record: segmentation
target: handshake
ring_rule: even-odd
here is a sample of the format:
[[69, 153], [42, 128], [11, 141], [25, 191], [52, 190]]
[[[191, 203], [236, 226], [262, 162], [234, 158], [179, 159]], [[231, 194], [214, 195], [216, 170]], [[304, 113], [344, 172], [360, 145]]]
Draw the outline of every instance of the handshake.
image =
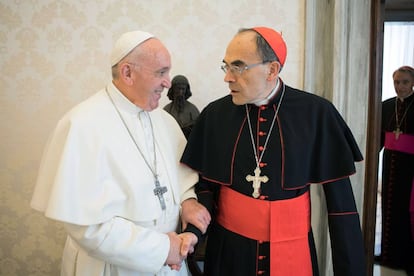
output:
[[194, 252], [194, 248], [198, 241], [197, 237], [194, 233], [186, 232], [179, 234], [172, 232], [167, 233], [170, 240], [170, 250], [167, 258], [166, 263], [171, 269], [179, 271], [181, 268], [182, 262], [186, 259], [188, 255]]
[[[170, 241], [170, 248], [166, 263], [172, 270], [177, 270], [177, 271], [181, 269], [182, 262], [186, 259], [188, 255], [194, 252], [194, 248], [198, 241], [198, 237], [194, 233], [188, 232], [184, 232], [180, 234], [173, 232], [167, 233]], [[181, 205], [181, 210], [182, 228], [185, 229], [188, 223], [192, 224], [200, 230], [203, 234], [206, 233], [209, 224], [211, 220], [210, 214], [204, 206], [197, 202], [197, 200], [192, 198], [184, 201]]]

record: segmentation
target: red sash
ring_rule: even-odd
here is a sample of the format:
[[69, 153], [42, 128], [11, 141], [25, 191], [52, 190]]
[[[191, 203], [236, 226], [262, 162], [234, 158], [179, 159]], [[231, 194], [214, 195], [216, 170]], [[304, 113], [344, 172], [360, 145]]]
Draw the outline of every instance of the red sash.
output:
[[406, 134], [403, 133], [398, 135], [400, 136], [396, 140], [395, 134], [392, 132], [386, 132], [385, 135], [385, 139], [384, 146], [386, 149], [398, 151], [411, 154], [414, 154], [414, 135]]
[[272, 201], [259, 200], [239, 193], [225, 186], [221, 186], [220, 197], [218, 204], [218, 213], [217, 220], [220, 225], [231, 231], [254, 240], [263, 241], [270, 241], [270, 275], [286, 275], [305, 276], [312, 275], [312, 266], [308, 238], [308, 234], [310, 230], [310, 201], [308, 192], [296, 198], [284, 200]]

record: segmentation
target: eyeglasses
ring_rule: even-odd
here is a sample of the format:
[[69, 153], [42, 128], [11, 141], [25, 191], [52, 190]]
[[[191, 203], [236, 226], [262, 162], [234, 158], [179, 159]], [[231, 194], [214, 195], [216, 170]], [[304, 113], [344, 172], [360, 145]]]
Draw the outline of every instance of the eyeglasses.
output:
[[222, 68], [223, 72], [227, 74], [229, 71], [233, 74], [236, 75], [241, 75], [244, 71], [252, 68], [259, 65], [265, 64], [267, 62], [259, 62], [261, 63], [257, 63], [243, 66], [231, 64], [230, 65], [226, 64], [221, 65], [221, 70]]

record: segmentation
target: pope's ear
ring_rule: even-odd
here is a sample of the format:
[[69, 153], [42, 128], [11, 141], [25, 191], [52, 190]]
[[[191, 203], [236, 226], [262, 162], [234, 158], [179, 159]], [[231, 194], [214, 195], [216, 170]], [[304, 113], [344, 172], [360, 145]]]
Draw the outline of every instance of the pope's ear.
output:
[[122, 63], [124, 64], [120, 64], [119, 72], [120, 76], [120, 77], [124, 82], [129, 83], [131, 82], [131, 78], [132, 70], [131, 65], [127, 63]]
[[131, 69], [129, 64], [125, 63], [123, 64], [121, 64], [120, 72], [122, 77], [130, 77], [131, 75]]

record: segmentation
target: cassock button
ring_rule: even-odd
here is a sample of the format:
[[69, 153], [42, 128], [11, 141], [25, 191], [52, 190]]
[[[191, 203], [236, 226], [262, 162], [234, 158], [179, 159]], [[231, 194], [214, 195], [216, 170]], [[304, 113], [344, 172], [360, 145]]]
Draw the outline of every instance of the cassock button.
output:
[[267, 133], [263, 131], [259, 131], [259, 136], [265, 136], [266, 134]]
[[259, 120], [261, 122], [265, 122], [268, 120], [262, 117], [260, 117]]
[[259, 164], [260, 169], [261, 168], [262, 168], [268, 165], [266, 164], [268, 163], [260, 162]]
[[268, 198], [268, 196], [262, 195], [258, 198], [261, 200], [264, 200]]
[[267, 109], [267, 106], [263, 105], [259, 107], [261, 108], [259, 109], [263, 110]]
[[264, 147], [263, 146], [259, 146], [259, 150], [262, 151], [263, 151]]

